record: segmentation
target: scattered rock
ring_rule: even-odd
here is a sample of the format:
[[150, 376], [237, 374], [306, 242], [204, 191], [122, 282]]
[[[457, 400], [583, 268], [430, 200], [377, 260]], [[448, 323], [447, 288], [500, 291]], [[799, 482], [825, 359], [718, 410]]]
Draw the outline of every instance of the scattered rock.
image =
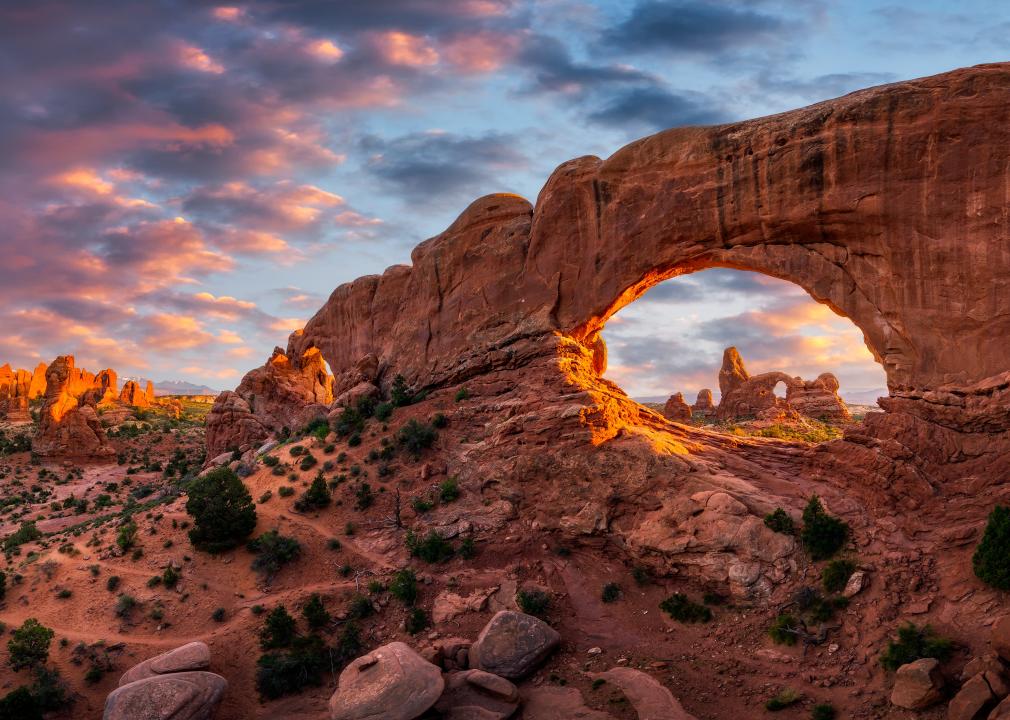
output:
[[973, 720], [976, 716], [986, 705], [995, 704], [996, 700], [984, 674], [980, 673], [968, 680], [961, 688], [948, 705], [947, 720]]
[[512, 716], [518, 708], [520, 698], [518, 689], [506, 679], [483, 671], [474, 669], [461, 672], [451, 673], [446, 677], [445, 689], [435, 706], [445, 720], [504, 720]]
[[552, 628], [537, 618], [519, 612], [501, 611], [496, 614], [484, 628], [469, 651], [470, 666], [510, 679], [522, 678], [541, 664], [560, 642], [560, 635]]
[[350, 663], [340, 674], [338, 688], [329, 700], [330, 720], [413, 720], [432, 707], [442, 694], [445, 684], [439, 669], [419, 656], [413, 649], [401, 642], [394, 642], [380, 647]]
[[994, 650], [1004, 661], [1010, 662], [1010, 614], [997, 621], [993, 627], [991, 635], [991, 643]]
[[920, 710], [936, 703], [942, 698], [943, 679], [939, 669], [939, 662], [933, 658], [924, 658], [901, 666], [896, 670], [894, 685], [891, 696], [891, 703], [899, 707], [914, 710]]
[[842, 595], [847, 598], [852, 598], [864, 589], [866, 581], [866, 572], [861, 570], [856, 570], [849, 578], [843, 590]]

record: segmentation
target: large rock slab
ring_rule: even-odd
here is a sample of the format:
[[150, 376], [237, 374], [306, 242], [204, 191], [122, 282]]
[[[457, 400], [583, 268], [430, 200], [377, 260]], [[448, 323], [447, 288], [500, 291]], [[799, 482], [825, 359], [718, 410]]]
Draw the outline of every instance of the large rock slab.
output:
[[208, 647], [204, 642], [195, 641], [145, 660], [129, 669], [121, 678], [118, 684], [122, 686], [144, 678], [167, 674], [191, 671], [206, 670], [210, 665], [210, 652]]
[[479, 670], [472, 670], [447, 674], [445, 690], [435, 705], [435, 709], [442, 714], [443, 720], [505, 720], [513, 716], [519, 707], [520, 695], [517, 687], [504, 678]]
[[897, 669], [891, 696], [891, 703], [896, 706], [912, 710], [919, 710], [924, 709], [938, 702], [942, 697], [943, 679], [939, 669], [939, 662], [932, 658], [925, 658], [903, 665]]
[[947, 720], [973, 720], [987, 705], [991, 707], [995, 705], [997, 700], [987, 680], [985, 673], [980, 673], [967, 680], [948, 705]]
[[520, 679], [536, 669], [560, 643], [560, 635], [546, 623], [532, 616], [512, 611], [500, 611], [486, 625], [469, 651], [470, 666], [510, 679]]
[[602, 679], [617, 686], [625, 695], [637, 712], [638, 720], [697, 720], [694, 716], [686, 712], [671, 692], [650, 675], [640, 671], [624, 667], [616, 667], [605, 672], [589, 675], [595, 679]]
[[107, 697], [102, 720], [210, 720], [229, 685], [222, 676], [207, 672], [182, 672], [144, 678], [119, 687]]
[[378, 648], [350, 663], [340, 674], [337, 691], [329, 699], [330, 720], [413, 720], [434, 705], [441, 695], [445, 685], [439, 668], [426, 661], [405, 643], [395, 642]]
[[523, 693], [523, 720], [614, 720], [613, 716], [608, 713], [588, 708], [581, 694], [576, 688], [549, 686], [542, 686], [528, 690]]

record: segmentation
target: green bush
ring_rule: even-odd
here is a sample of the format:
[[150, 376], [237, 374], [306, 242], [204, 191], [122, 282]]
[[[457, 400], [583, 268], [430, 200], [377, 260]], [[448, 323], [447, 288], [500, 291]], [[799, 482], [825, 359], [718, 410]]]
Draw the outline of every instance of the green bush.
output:
[[124, 618], [128, 618], [138, 603], [135, 598], [127, 594], [121, 594], [117, 597], [116, 610], [116, 615]]
[[194, 547], [204, 551], [216, 553], [232, 549], [246, 539], [255, 528], [257, 517], [252, 497], [239, 477], [229, 467], [222, 467], [211, 471], [205, 475], [194, 480], [189, 487], [186, 510], [194, 519], [193, 528], [189, 530], [189, 538]]
[[413, 570], [408, 567], [395, 573], [392, 580], [389, 585], [389, 590], [391, 594], [405, 605], [411, 606], [415, 603], [418, 594], [417, 579]]
[[44, 666], [48, 659], [50, 643], [55, 634], [52, 629], [44, 626], [35, 618], [28, 618], [13, 634], [8, 644], [9, 660], [12, 669], [16, 671], [25, 668], [34, 668]]
[[796, 531], [794, 522], [791, 516], [781, 508], [776, 508], [773, 512], [765, 516], [764, 522], [767, 527], [776, 532], [789, 535], [795, 535]]
[[280, 461], [279, 457], [267, 455], [262, 458], [263, 465], [270, 467], [274, 467], [278, 465]]
[[335, 430], [338, 435], [342, 437], [346, 437], [356, 433], [360, 433], [365, 427], [365, 418], [363, 418], [356, 408], [351, 407], [347, 407], [342, 410], [335, 423]]
[[269, 530], [247, 544], [248, 549], [256, 554], [251, 566], [254, 571], [261, 573], [268, 582], [280, 570], [282, 566], [291, 562], [299, 556], [301, 551], [300, 543], [295, 539], [281, 535], [275, 530]]
[[461, 402], [469, 398], [469, 394], [468, 389], [464, 386], [457, 391], [455, 395], [455, 402]]
[[660, 603], [660, 609], [666, 612], [674, 619], [683, 623], [709, 622], [712, 618], [712, 612], [708, 607], [691, 601], [687, 596], [681, 593], [675, 593]]
[[825, 591], [834, 593], [842, 591], [856, 568], [855, 564], [849, 560], [841, 559], [829, 561], [822, 573], [822, 583]]
[[21, 686], [6, 694], [0, 701], [0, 720], [43, 720], [43, 711], [39, 703], [27, 686]]
[[405, 378], [399, 374], [395, 376], [390, 393], [390, 401], [394, 406], [399, 407], [409, 405], [413, 400], [414, 395], [413, 391], [407, 384]]
[[822, 703], [814, 706], [812, 710], [811, 719], [814, 720], [835, 720], [837, 716], [835, 708], [830, 703]]
[[394, 404], [387, 402], [382, 402], [376, 406], [374, 413], [376, 419], [383, 422], [387, 421], [392, 415], [394, 408]]
[[161, 577], [162, 582], [167, 589], [174, 589], [182, 576], [174, 566], [170, 565], [165, 568], [165, 569]]
[[374, 608], [370, 599], [362, 595], [356, 595], [352, 597], [348, 607], [347, 617], [352, 620], [359, 620], [370, 616], [374, 612]]
[[1010, 590], [1010, 509], [996, 505], [991, 512], [982, 538], [975, 550], [972, 561], [975, 575], [986, 584], [1001, 590]]
[[217, 607], [213, 612], [211, 616], [212, 620], [216, 622], [223, 622], [226, 616], [226, 611], [224, 607]]
[[116, 542], [117, 546], [124, 552], [132, 548], [136, 543], [138, 531], [138, 527], [131, 517], [119, 527], [117, 531]]
[[447, 561], [455, 554], [451, 543], [432, 529], [421, 539], [416, 537], [413, 531], [408, 531], [406, 538], [406, 545], [412, 556], [417, 557], [428, 563], [434, 563]]
[[795, 704], [803, 698], [801, 694], [787, 687], [765, 703], [766, 710], [771, 711], [779, 711], [787, 708]]
[[328, 625], [332, 619], [330, 614], [326, 610], [324, 606], [320, 595], [313, 593], [302, 609], [302, 614], [306, 621], [310, 629], [315, 630], [320, 629]]
[[459, 498], [460, 494], [457, 478], [453, 476], [441, 482], [439, 488], [439, 497], [442, 503], [449, 503]]
[[265, 698], [273, 699], [299, 691], [308, 686], [321, 686], [323, 679], [323, 672], [330, 669], [330, 656], [323, 641], [318, 637], [313, 635], [308, 637], [298, 637], [293, 640], [291, 649], [285, 652], [268, 653], [260, 657], [257, 663], [256, 684], [258, 692]]
[[310, 485], [309, 489], [296, 501], [294, 506], [296, 510], [303, 512], [312, 509], [316, 509], [325, 507], [329, 505], [331, 501], [331, 494], [322, 473], [318, 473]]
[[443, 413], [439, 412], [434, 415], [431, 420], [431, 424], [434, 428], [439, 429], [443, 429], [448, 426], [449, 421], [447, 417]]
[[521, 611], [529, 615], [541, 618], [545, 618], [551, 607], [551, 597], [545, 592], [537, 589], [531, 590], [520, 589], [516, 595], [516, 602]]
[[355, 506], [358, 511], [363, 511], [370, 507], [374, 501], [374, 497], [369, 483], [363, 481], [357, 488], [355, 492], [356, 504]]
[[425, 449], [430, 448], [438, 436], [436, 431], [432, 426], [420, 423], [416, 419], [412, 419], [399, 429], [397, 436], [397, 442], [417, 459]]
[[473, 559], [477, 553], [476, 544], [473, 537], [466, 537], [461, 541], [458, 551], [460, 557], [467, 560]]
[[284, 497], [289, 497], [295, 494], [295, 489], [288, 486], [281, 486], [278, 490], [278, 495], [283, 498]]
[[25, 543], [41, 539], [42, 534], [33, 521], [23, 521], [17, 530], [6, 538], [3, 543], [3, 550], [9, 551]]
[[620, 598], [621, 592], [620, 586], [616, 583], [612, 582], [604, 585], [601, 594], [601, 598], [604, 603], [612, 603], [616, 601]]
[[840, 550], [847, 540], [849, 533], [849, 526], [843, 521], [826, 513], [818, 497], [813, 495], [803, 513], [803, 528], [801, 532], [801, 540], [813, 560], [824, 560], [831, 557]]
[[936, 635], [929, 625], [919, 628], [911, 622], [899, 627], [897, 639], [891, 641], [881, 657], [881, 665], [888, 670], [895, 670], [900, 666], [922, 658], [934, 658], [942, 662], [949, 658], [953, 650], [953, 644], [949, 639]]
[[414, 635], [422, 631], [431, 625], [431, 621], [427, 612], [419, 608], [414, 608], [409, 612], [405, 622], [405, 629], [409, 634]]
[[774, 643], [784, 645], [792, 646], [796, 644], [797, 640], [797, 635], [790, 630], [795, 630], [800, 627], [800, 623], [793, 615], [787, 614], [780, 614], [769, 629], [769, 635]]
[[259, 635], [261, 648], [266, 649], [282, 648], [290, 646], [297, 634], [296, 622], [283, 605], [279, 605], [268, 614]]

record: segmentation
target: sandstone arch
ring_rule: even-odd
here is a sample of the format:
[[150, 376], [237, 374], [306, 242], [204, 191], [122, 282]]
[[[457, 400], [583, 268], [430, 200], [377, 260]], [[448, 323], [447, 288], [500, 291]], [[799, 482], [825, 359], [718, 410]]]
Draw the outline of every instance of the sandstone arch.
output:
[[1007, 425], [993, 406], [1003, 406], [1008, 383], [1006, 345], [1010, 329], [1010, 101], [1010, 65], [978, 66], [920, 80], [873, 88], [792, 112], [729, 125], [668, 130], [632, 143], [605, 160], [588, 156], [564, 163], [551, 176], [534, 205], [514, 195], [492, 195], [475, 201], [444, 233], [417, 246], [410, 266], [396, 266], [337, 288], [323, 307], [289, 343], [289, 357], [310, 346], [318, 347], [338, 377], [370, 354], [379, 359], [383, 383], [398, 371], [421, 387], [448, 384], [498, 368], [519, 366], [535, 355], [554, 352], [551, 338], [568, 337], [593, 354], [597, 372], [605, 364], [599, 331], [611, 315], [653, 285], [676, 275], [711, 267], [753, 270], [794, 282], [856, 324], [886, 373], [894, 407], [955, 427]]

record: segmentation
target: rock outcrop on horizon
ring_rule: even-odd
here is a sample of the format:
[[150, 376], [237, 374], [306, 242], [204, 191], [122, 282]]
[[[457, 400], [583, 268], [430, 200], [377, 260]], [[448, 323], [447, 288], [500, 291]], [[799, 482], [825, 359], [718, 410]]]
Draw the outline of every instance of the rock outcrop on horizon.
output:
[[119, 397], [120, 401], [128, 405], [140, 408], [146, 408], [152, 403], [148, 393], [142, 390], [136, 381], [130, 380], [124, 384], [122, 391]]
[[716, 407], [714, 403], [712, 391], [706, 388], [699, 391], [695, 403], [691, 406], [692, 414], [701, 417], [706, 418], [714, 416], [716, 412]]
[[40, 363], [33, 371], [22, 369], [12, 369], [8, 363], [0, 367], [0, 420], [6, 419], [12, 422], [25, 422], [29, 420], [29, 405], [30, 401], [43, 396], [45, 392], [45, 364]]
[[47, 388], [38, 431], [32, 442], [33, 452], [43, 457], [61, 456], [85, 458], [112, 457], [116, 453], [109, 443], [94, 406], [80, 403], [78, 399], [93, 387], [94, 375], [75, 367], [73, 356], [60, 356], [47, 368], [46, 375]]
[[[746, 369], [743, 359], [735, 347], [729, 347], [724, 351], [723, 362], [719, 375], [721, 398], [716, 413], [717, 418], [731, 420], [744, 418], [774, 420], [796, 414], [828, 422], [845, 422], [852, 419], [847, 407], [838, 394], [839, 384], [837, 378], [831, 373], [823, 373], [814, 381], [805, 381], [798, 377], [792, 377], [785, 373], [774, 371], [751, 376]], [[785, 394], [783, 398], [776, 396], [775, 389], [780, 383], [784, 386]]]
[[686, 403], [682, 393], [678, 392], [669, 397], [664, 406], [663, 411], [663, 415], [668, 419], [675, 422], [690, 422], [692, 415], [692, 407]]

